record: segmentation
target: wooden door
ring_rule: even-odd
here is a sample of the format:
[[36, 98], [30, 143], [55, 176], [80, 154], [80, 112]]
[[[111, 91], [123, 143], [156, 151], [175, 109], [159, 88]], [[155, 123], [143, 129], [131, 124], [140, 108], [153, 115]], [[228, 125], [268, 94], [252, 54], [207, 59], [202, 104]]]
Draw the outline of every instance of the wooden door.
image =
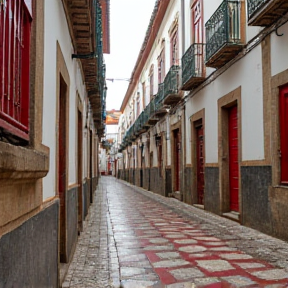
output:
[[204, 205], [204, 143], [203, 126], [201, 125], [202, 126], [196, 128], [196, 138], [197, 136], [196, 143], [197, 163], [197, 192], [198, 204]]
[[181, 146], [180, 133], [179, 129], [178, 129], [174, 131], [174, 170], [174, 174], [175, 184], [174, 191], [180, 191], [180, 161], [181, 157], [180, 156], [181, 150]]
[[229, 175], [230, 197], [230, 210], [238, 212], [239, 210], [239, 158], [238, 135], [238, 117], [237, 106], [233, 106], [228, 110], [229, 120], [228, 136], [229, 138]]
[[78, 127], [77, 134], [78, 132], [77, 141], [77, 148], [78, 146], [77, 153], [77, 159], [78, 171], [77, 175], [78, 181], [78, 225], [78, 231], [82, 231], [83, 229], [83, 179], [82, 181], [83, 174], [82, 176], [83, 170], [82, 154], [83, 152], [83, 135], [82, 118], [82, 114], [78, 109]]
[[281, 176], [281, 184], [288, 185], [288, 86], [285, 86], [280, 89], [279, 109], [280, 119], [280, 156]]
[[58, 178], [58, 193], [60, 201], [60, 261], [65, 263], [68, 261], [67, 256], [67, 246], [66, 244], [67, 240], [66, 225], [67, 227], [66, 218], [66, 206], [67, 174], [67, 146], [67, 117], [67, 86], [62, 77], [60, 76], [59, 106], [58, 131], [58, 160], [57, 158], [58, 166], [58, 172], [57, 170]]

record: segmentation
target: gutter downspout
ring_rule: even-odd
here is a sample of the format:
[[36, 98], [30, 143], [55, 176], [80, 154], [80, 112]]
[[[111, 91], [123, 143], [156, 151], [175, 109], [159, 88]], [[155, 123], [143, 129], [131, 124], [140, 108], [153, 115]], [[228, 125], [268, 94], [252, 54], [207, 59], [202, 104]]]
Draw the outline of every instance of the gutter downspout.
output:
[[182, 38], [182, 56], [184, 55], [185, 51], [185, 0], [181, 0], [181, 24], [182, 28], [181, 26]]

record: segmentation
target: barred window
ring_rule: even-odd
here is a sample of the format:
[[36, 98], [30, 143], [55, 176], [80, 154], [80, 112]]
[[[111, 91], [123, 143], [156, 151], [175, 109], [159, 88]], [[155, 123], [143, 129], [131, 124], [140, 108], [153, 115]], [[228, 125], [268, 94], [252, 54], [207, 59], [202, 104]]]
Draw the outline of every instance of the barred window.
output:
[[6, 131], [28, 141], [29, 137], [29, 81], [30, 51], [30, 34], [32, 17], [31, 16], [31, 0], [0, 0], [0, 127]]

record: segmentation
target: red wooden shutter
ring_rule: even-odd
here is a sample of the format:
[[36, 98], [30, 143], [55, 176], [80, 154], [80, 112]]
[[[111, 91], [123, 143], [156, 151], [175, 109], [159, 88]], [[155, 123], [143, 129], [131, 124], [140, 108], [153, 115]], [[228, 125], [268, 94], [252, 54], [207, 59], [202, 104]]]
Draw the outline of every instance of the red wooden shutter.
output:
[[280, 141], [281, 157], [280, 161], [281, 165], [281, 184], [283, 184], [288, 185], [288, 86], [285, 86], [280, 89], [279, 109], [280, 119]]
[[0, 126], [9, 132], [15, 135], [28, 140], [29, 121], [29, 90], [30, 42], [31, 16], [29, 10], [23, 0], [4, 0], [0, 5]]

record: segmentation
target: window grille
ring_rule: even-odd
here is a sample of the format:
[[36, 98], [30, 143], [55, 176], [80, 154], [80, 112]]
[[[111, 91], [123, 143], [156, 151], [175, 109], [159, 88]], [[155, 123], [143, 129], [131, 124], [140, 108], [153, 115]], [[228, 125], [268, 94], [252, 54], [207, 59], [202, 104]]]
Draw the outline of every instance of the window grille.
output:
[[0, 0], [0, 127], [12, 134], [28, 140], [29, 124], [29, 70], [30, 63], [29, 59], [30, 49], [30, 43], [31, 17], [29, 9], [29, 2], [27, 7], [24, 0]]

